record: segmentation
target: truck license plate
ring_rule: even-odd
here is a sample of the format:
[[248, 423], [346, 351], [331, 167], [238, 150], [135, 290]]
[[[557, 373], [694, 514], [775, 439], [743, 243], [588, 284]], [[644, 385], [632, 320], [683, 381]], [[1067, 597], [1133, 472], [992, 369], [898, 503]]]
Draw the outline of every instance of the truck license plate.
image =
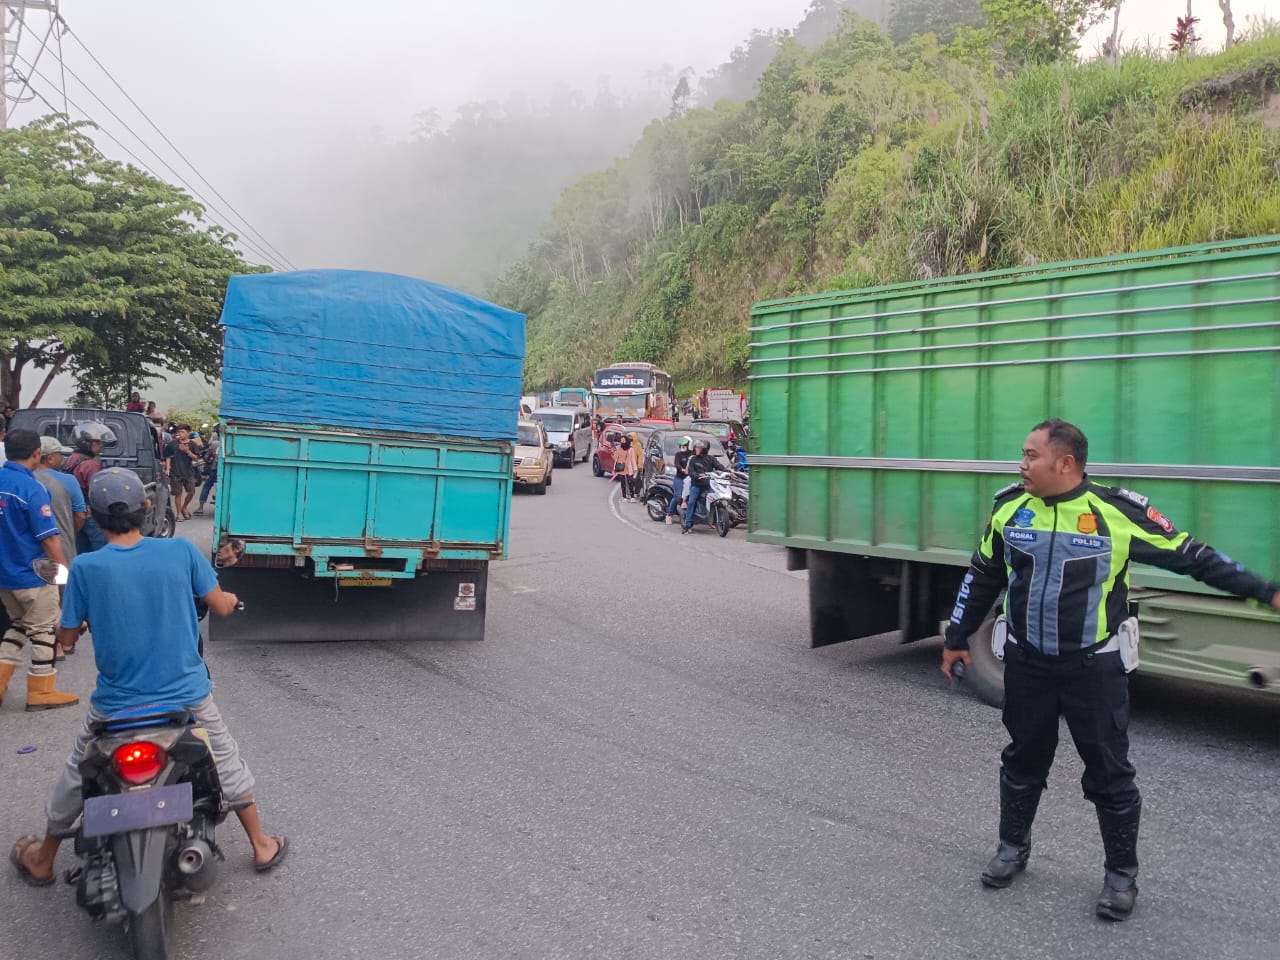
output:
[[337, 581], [340, 587], [388, 587], [392, 585], [392, 578], [341, 578]]
[[192, 786], [188, 781], [172, 785], [125, 793], [86, 798], [83, 808], [83, 835], [88, 838], [137, 830], [171, 825], [191, 819], [193, 807]]

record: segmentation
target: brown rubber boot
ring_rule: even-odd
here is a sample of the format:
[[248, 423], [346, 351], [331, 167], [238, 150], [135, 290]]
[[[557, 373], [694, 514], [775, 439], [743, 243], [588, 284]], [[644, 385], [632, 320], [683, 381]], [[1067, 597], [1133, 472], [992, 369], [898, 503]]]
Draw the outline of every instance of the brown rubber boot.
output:
[[0, 703], [3, 703], [4, 694], [8, 684], [16, 668], [14, 664], [4, 662], [0, 662]]
[[72, 706], [79, 703], [79, 696], [72, 694], [64, 693], [55, 689], [56, 672], [40, 676], [28, 674], [27, 711], [37, 711]]

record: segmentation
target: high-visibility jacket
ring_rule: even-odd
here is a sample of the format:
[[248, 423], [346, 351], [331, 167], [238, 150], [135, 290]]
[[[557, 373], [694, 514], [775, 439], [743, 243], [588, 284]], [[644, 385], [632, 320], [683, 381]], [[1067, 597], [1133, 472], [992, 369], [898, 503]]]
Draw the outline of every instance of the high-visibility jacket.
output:
[[1059, 496], [1042, 499], [1029, 495], [1019, 483], [998, 492], [992, 515], [962, 583], [944, 640], [948, 649], [967, 649], [969, 636], [982, 624], [1001, 590], [1007, 589], [1004, 611], [1011, 637], [1048, 655], [1066, 654], [1107, 642], [1127, 617], [1130, 563], [1141, 562], [1187, 575], [1228, 593], [1269, 604], [1280, 586], [1256, 575], [1213, 548], [1180, 531], [1142, 495], [1090, 481], [1087, 477], [1077, 488]]

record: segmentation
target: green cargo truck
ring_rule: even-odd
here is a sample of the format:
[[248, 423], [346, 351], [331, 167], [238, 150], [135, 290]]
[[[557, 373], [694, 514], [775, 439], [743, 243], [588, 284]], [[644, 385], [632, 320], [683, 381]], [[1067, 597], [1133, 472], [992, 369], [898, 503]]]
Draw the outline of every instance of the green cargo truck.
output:
[[[1176, 523], [1264, 576], [1280, 577], [1280, 235], [1263, 238], [759, 303], [753, 310], [751, 357], [753, 429], [751, 540], [787, 546], [789, 567], [809, 570], [810, 636], [815, 647], [900, 629], [902, 643], [935, 636], [951, 612], [961, 579], [999, 489], [1017, 480], [1021, 445], [1031, 426], [1054, 415], [1077, 423], [1090, 436], [1090, 477], [1139, 491]], [[1156, 568], [1135, 567], [1130, 576], [1143, 630], [1142, 671], [1280, 693], [1280, 616]], [[981, 635], [974, 638], [969, 684], [991, 703], [1002, 699], [1001, 667]]]

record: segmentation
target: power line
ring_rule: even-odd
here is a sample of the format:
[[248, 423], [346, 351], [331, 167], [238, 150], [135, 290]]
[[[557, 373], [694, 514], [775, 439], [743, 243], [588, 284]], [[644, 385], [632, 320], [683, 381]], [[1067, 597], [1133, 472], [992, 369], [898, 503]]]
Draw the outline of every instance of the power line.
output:
[[[291, 269], [296, 269], [283, 254], [268, 241], [200, 172], [186, 156], [160, 128], [123, 87], [115, 77], [93, 53], [75, 31], [63, 21], [67, 32], [129, 102], [165, 142], [192, 171], [199, 180], [235, 214], [258, 239]], [[89, 86], [81, 80], [82, 85]]]
[[[95, 120], [92, 115], [75, 101], [66, 96], [64, 90], [64, 97], [69, 105], [91, 122], [103, 135], [107, 137], [144, 170], [160, 181], [165, 179], [120, 140]], [[111, 115], [121, 122], [129, 133], [161, 161], [197, 199], [201, 199], [189, 185], [125, 123], [104, 102], [103, 104]], [[277, 269], [288, 269], [262, 250], [248, 238], [238, 235], [239, 242], [250, 252], [266, 263]], [[53, 113], [59, 113], [58, 109], [30, 83], [30, 77], [24, 77], [24, 82]], [[21, 55], [15, 55], [25, 65], [31, 68], [34, 75], [46, 83], [53, 84], [46, 76], [36, 69]], [[224, 213], [208, 204], [210, 209], [219, 215], [225, 217]], [[91, 95], [102, 102], [90, 89]]]
[[[56, 20], [51, 20], [49, 26], [38, 50], [33, 64], [38, 64], [47, 46], [50, 37], [56, 24]], [[24, 17], [18, 20], [19, 26], [19, 32], [13, 48], [15, 57], [20, 46], [25, 22]], [[24, 102], [23, 98], [29, 86], [24, 80], [23, 86], [16, 95], [10, 97], [15, 105]], [[0, 69], [10, 70], [8, 63], [0, 65]], [[0, 22], [0, 29], [4, 24]]]

